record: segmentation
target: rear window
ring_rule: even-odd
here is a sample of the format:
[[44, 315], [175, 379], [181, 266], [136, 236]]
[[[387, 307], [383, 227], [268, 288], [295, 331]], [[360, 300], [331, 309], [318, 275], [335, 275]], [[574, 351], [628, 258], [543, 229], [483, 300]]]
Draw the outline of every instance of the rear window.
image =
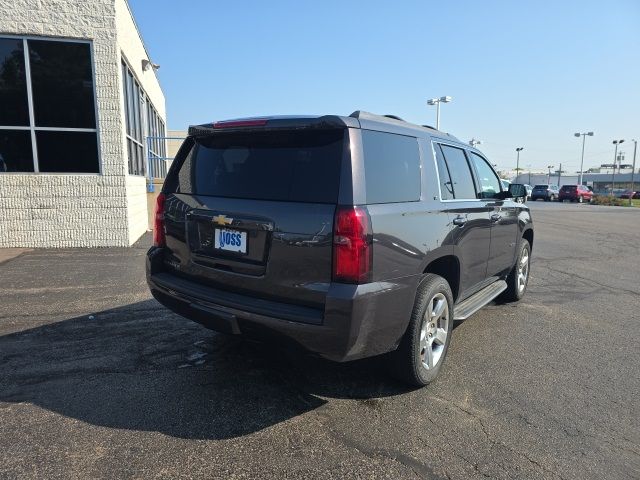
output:
[[573, 186], [567, 185], [561, 187], [561, 190], [568, 191], [576, 190], [577, 188], [577, 186]]
[[317, 130], [313, 131], [303, 131], [223, 133], [213, 136], [195, 139], [195, 143], [187, 155], [178, 173], [176, 192], [181, 193], [232, 198], [318, 203], [337, 203], [343, 147], [344, 130]]
[[534, 189], [545, 189], [545, 191], [548, 187], [548, 185], [536, 185], [535, 187], [534, 185]]
[[402, 202], [419, 200], [421, 191], [420, 158], [418, 143], [415, 137], [406, 136], [376, 131], [362, 130], [362, 137], [364, 157], [366, 192], [367, 204], [373, 204]]

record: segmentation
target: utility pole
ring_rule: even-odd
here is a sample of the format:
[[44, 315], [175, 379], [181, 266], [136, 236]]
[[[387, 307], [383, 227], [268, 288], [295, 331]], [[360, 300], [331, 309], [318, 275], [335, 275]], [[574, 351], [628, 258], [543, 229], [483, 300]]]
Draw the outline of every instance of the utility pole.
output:
[[517, 157], [516, 175], [517, 177], [519, 174], [519, 159], [520, 151], [524, 150], [523, 149], [523, 147], [518, 147], [517, 149], [516, 147]]
[[559, 167], [558, 174], [558, 181], [557, 186], [560, 187], [561, 180], [562, 168], [562, 164], [561, 162]]
[[621, 139], [619, 140], [615, 140], [612, 142], [615, 146], [614, 158], [612, 176], [611, 196], [615, 195], [614, 194], [615, 180], [615, 173], [617, 161], [617, 153], [618, 145], [623, 143], [625, 139]]
[[595, 134], [592, 132], [588, 132], [584, 133], [575, 133], [574, 136], [577, 137], [583, 136], [582, 148], [582, 152], [581, 161], [579, 183], [581, 186], [583, 183], [583, 168], [584, 158], [585, 142], [586, 136], [592, 136]]
[[437, 109], [436, 128], [438, 131], [440, 128], [440, 103], [448, 103], [452, 100], [452, 96], [442, 96], [444, 97], [429, 99], [427, 102], [428, 105], [436, 105]]
[[631, 206], [633, 202], [632, 201], [633, 194], [634, 188], [634, 177], [636, 165], [636, 156], [637, 144], [637, 140], [632, 140], [634, 143], [634, 148], [633, 163], [631, 179], [631, 192], [629, 196], [629, 205]]

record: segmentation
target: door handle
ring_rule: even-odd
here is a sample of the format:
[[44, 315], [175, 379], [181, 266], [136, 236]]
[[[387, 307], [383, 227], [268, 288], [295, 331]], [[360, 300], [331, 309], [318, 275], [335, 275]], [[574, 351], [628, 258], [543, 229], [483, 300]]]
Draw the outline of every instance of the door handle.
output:
[[494, 222], [494, 223], [499, 221], [502, 217], [500, 214], [495, 213], [491, 215], [491, 221]]
[[464, 226], [467, 222], [467, 218], [459, 215], [453, 219], [453, 224], [459, 226]]

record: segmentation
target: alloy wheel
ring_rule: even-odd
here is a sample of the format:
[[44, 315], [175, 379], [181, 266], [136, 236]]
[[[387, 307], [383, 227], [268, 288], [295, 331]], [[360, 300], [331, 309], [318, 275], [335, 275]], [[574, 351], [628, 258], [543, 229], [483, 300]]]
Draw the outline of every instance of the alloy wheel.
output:
[[449, 306], [446, 298], [443, 293], [438, 293], [433, 296], [429, 302], [423, 318], [420, 334], [420, 355], [423, 367], [428, 370], [433, 369], [443, 357], [447, 338], [450, 333]]
[[529, 271], [529, 262], [530, 258], [528, 249], [524, 248], [519, 260], [517, 268], [517, 282], [518, 294], [522, 294], [526, 288]]

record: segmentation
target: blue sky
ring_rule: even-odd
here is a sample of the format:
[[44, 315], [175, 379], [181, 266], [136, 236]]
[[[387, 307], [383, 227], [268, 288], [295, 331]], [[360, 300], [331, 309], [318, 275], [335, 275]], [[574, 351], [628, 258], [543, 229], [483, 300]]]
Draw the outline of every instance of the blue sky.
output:
[[129, 0], [153, 61], [162, 65], [158, 73], [166, 97], [169, 129], [184, 129], [190, 124], [246, 116], [276, 114], [347, 114], [360, 109], [382, 114], [393, 113], [415, 123], [435, 124], [435, 108], [425, 105], [428, 98], [450, 94], [454, 101], [441, 107], [441, 128], [466, 141], [473, 137], [483, 140], [480, 147], [499, 168], [515, 168], [515, 148], [522, 145], [521, 166], [541, 167], [563, 163], [563, 169], [572, 172], [579, 170], [581, 142], [572, 133], [593, 130], [596, 136], [587, 138], [585, 168], [613, 160], [613, 139], [625, 139], [626, 161], [631, 162], [633, 151], [632, 137], [640, 141], [640, 0], [580, 1], [333, 1], [214, 1]]

